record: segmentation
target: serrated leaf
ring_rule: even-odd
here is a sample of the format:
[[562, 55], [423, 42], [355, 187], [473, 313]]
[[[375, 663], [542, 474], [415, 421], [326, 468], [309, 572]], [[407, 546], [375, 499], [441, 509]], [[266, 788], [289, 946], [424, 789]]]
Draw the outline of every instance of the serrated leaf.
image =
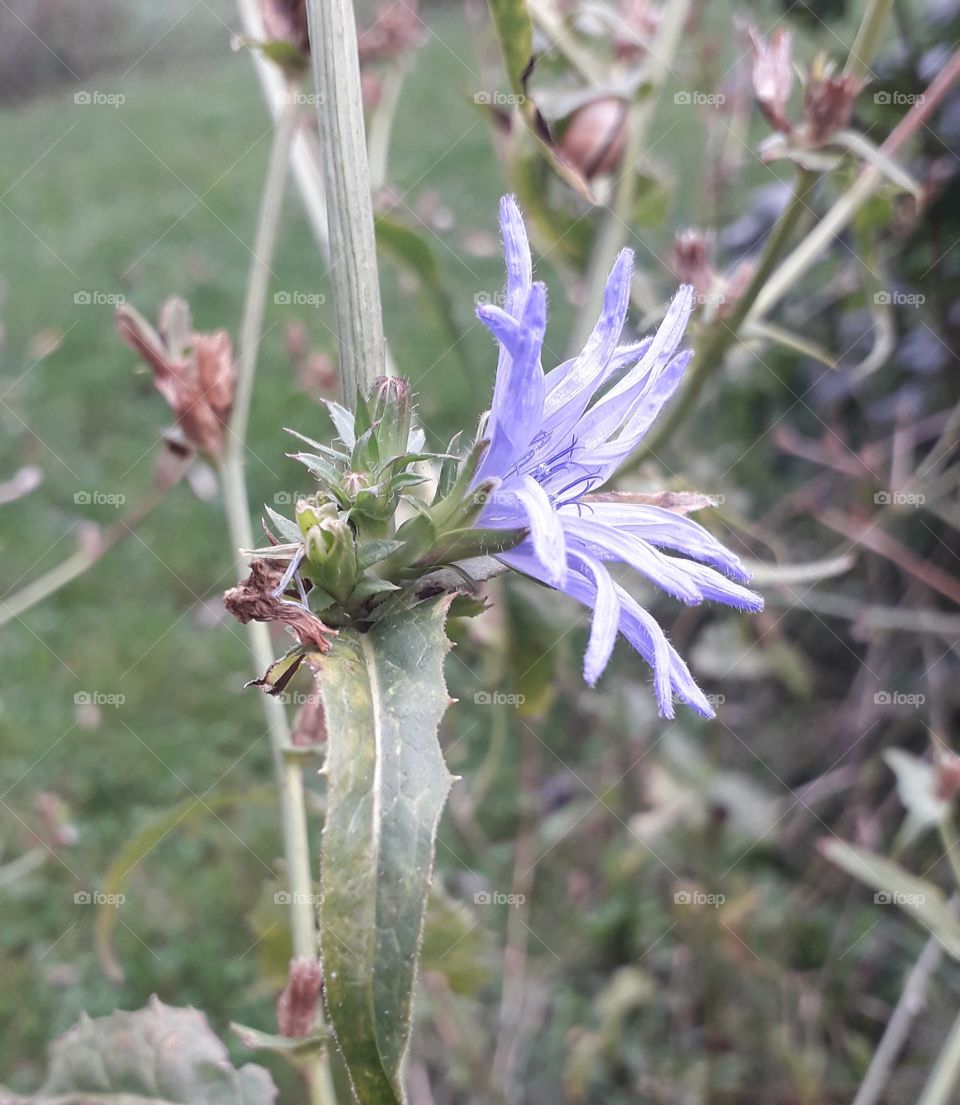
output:
[[403, 546], [403, 541], [388, 539], [367, 541], [360, 548], [358, 554], [358, 564], [361, 571], [366, 569], [384, 559]]
[[440, 598], [383, 618], [367, 634], [343, 631], [318, 663], [327, 725], [327, 809], [322, 839], [320, 928], [327, 1010], [361, 1105], [395, 1105], [405, 1100], [401, 1068], [410, 1036], [413, 988], [432, 870], [436, 827], [452, 781], [442, 757], [436, 731], [448, 701], [442, 662], [449, 647], [444, 630], [449, 598]]
[[339, 477], [339, 473], [332, 463], [320, 455], [302, 452], [287, 454], [287, 455], [305, 466], [314, 478], [326, 484], [337, 484]]
[[339, 462], [346, 462], [350, 459], [348, 453], [317, 441], [295, 430], [288, 427], [284, 427], [285, 431], [308, 445], [313, 449], [330, 457]]
[[302, 542], [302, 535], [296, 522], [279, 514], [268, 506], [264, 508], [275, 528], [278, 536], [286, 542], [300, 546]]
[[323, 400], [340, 440], [346, 445], [348, 449], [353, 449], [356, 443], [356, 427], [354, 414], [346, 408], [332, 400]]
[[93, 1102], [104, 1105], [272, 1105], [278, 1092], [268, 1071], [254, 1064], [233, 1068], [225, 1045], [214, 1035], [204, 1015], [195, 1009], [169, 1007], [153, 997], [145, 1008], [133, 1012], [119, 1011], [103, 1018], [91, 1019], [85, 1016], [52, 1045], [49, 1074], [37, 1095], [9, 1099], [26, 1105], [63, 1105]]
[[951, 956], [960, 960], [960, 923], [939, 888], [927, 880], [916, 877], [895, 862], [840, 840], [828, 839], [821, 843], [820, 850], [826, 857], [853, 877], [876, 890], [875, 900], [882, 905], [897, 905], [909, 916], [925, 926]]

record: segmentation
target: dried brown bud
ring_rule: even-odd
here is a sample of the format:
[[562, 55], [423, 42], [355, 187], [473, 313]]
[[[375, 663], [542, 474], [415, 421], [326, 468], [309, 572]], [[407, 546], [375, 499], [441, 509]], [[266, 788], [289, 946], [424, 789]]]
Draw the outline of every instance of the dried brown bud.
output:
[[689, 229], [679, 233], [675, 238], [672, 262], [672, 267], [677, 278], [681, 283], [692, 284], [698, 296], [706, 295], [714, 283], [715, 275], [709, 260], [709, 242], [706, 233], [697, 229]]
[[278, 1031], [280, 1035], [293, 1038], [301, 1038], [310, 1036], [316, 1022], [317, 1009], [323, 983], [322, 969], [318, 959], [307, 957], [300, 957], [290, 961], [289, 981], [278, 999], [276, 1008]]
[[358, 36], [358, 50], [361, 63], [392, 60], [416, 48], [422, 42], [424, 25], [418, 14], [417, 0], [389, 0], [377, 7], [373, 23]]
[[759, 105], [773, 127], [788, 134], [793, 129], [786, 113], [792, 85], [792, 41], [789, 32], [778, 27], [772, 34], [768, 43], [755, 28], [749, 28], [753, 51], [753, 67], [752, 74], [754, 93]]
[[121, 337], [152, 368], [155, 386], [176, 415], [178, 425], [188, 446], [216, 457], [221, 454], [235, 392], [236, 374], [230, 338], [225, 329], [204, 335], [191, 330], [189, 310], [183, 300], [173, 299], [165, 304], [162, 313], [162, 333], [158, 333], [140, 314], [127, 304], [120, 305], [116, 315], [116, 325]]
[[271, 41], [282, 41], [294, 46], [307, 56], [310, 52], [306, 0], [260, 0], [261, 15], [266, 38]]
[[807, 140], [814, 145], [821, 144], [837, 131], [848, 125], [853, 109], [854, 101], [864, 87], [864, 81], [852, 74], [834, 75], [831, 66], [818, 61], [811, 71], [805, 88], [804, 103], [807, 126]]
[[578, 108], [570, 116], [559, 143], [560, 152], [564, 159], [588, 179], [596, 175], [609, 174], [617, 169], [623, 157], [626, 144], [626, 130], [627, 102], [617, 97], [601, 97]]
[[299, 604], [286, 601], [274, 594], [282, 578], [284, 565], [280, 562], [256, 558], [251, 561], [249, 577], [224, 594], [224, 606], [242, 625], [251, 621], [266, 622], [280, 621], [290, 626], [302, 646], [326, 653], [330, 647], [329, 638], [336, 635], [336, 631], [327, 626], [311, 612]]

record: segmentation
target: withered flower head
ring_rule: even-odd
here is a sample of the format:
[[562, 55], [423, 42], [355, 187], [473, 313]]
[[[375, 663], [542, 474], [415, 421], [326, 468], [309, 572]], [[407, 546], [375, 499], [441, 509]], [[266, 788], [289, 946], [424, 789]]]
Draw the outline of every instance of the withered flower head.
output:
[[812, 67], [805, 87], [804, 102], [808, 141], [814, 145], [821, 144], [837, 131], [848, 125], [856, 98], [864, 87], [864, 81], [853, 74], [843, 73], [836, 75], [832, 65], [819, 58]]
[[315, 1025], [318, 1004], [323, 982], [322, 968], [318, 959], [309, 957], [301, 957], [291, 960], [288, 984], [279, 997], [276, 1008], [278, 1031], [281, 1036], [293, 1038], [302, 1038], [310, 1035]]
[[418, 14], [418, 0], [387, 0], [377, 7], [373, 23], [359, 35], [358, 50], [361, 63], [393, 60], [415, 49], [423, 39], [423, 24]]
[[623, 157], [626, 144], [626, 120], [628, 104], [620, 97], [604, 96], [590, 101], [575, 110], [569, 118], [559, 143], [559, 149], [564, 159], [588, 179], [596, 175], [609, 174], [617, 169]]
[[120, 336], [152, 369], [155, 386], [176, 415], [178, 425], [187, 446], [215, 457], [221, 456], [236, 386], [236, 374], [230, 337], [224, 329], [207, 334], [192, 331], [189, 309], [183, 300], [172, 298], [162, 307], [159, 333], [131, 306], [123, 303], [116, 312], [116, 324]]
[[709, 244], [707, 235], [703, 231], [692, 228], [680, 232], [675, 238], [672, 263], [674, 273], [680, 283], [692, 284], [698, 296], [706, 294], [713, 284], [715, 276], [709, 260]]
[[276, 591], [284, 575], [282, 562], [256, 558], [251, 561], [249, 576], [224, 594], [224, 606], [242, 625], [251, 621], [266, 622], [280, 621], [290, 626], [303, 648], [315, 650], [325, 653], [329, 651], [331, 637], [336, 635], [336, 631], [325, 625], [320, 619], [301, 604], [284, 600]]
[[260, 0], [261, 15], [267, 40], [289, 43], [308, 56], [310, 52], [306, 0]]
[[759, 105], [773, 127], [788, 134], [793, 128], [786, 114], [786, 110], [792, 86], [793, 73], [792, 66], [792, 40], [788, 31], [778, 28], [771, 35], [769, 41], [765, 40], [756, 29], [751, 27], [749, 31], [753, 49], [753, 67], [752, 74], [754, 93]]

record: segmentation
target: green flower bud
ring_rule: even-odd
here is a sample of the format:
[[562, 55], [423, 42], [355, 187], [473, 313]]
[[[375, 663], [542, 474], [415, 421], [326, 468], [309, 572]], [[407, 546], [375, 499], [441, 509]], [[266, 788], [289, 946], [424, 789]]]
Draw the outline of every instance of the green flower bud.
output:
[[318, 523], [309, 527], [304, 536], [308, 575], [317, 585], [341, 602], [345, 601], [356, 583], [359, 572], [354, 534], [349, 525], [338, 518], [326, 516], [321, 518]]
[[308, 531], [312, 528], [319, 525], [324, 519], [334, 519], [338, 516], [336, 507], [330, 503], [318, 504], [302, 499], [297, 502], [295, 512], [296, 520], [301, 533], [305, 538]]
[[409, 382], [403, 377], [377, 377], [368, 395], [368, 403], [378, 446], [380, 464], [406, 453], [412, 424], [413, 409], [412, 394]]

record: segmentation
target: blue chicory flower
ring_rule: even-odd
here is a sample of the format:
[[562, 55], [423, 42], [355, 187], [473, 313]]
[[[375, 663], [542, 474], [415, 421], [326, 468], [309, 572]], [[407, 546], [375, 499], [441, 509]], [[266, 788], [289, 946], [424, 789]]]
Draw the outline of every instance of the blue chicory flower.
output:
[[593, 610], [592, 627], [584, 662], [584, 680], [592, 686], [606, 667], [618, 634], [622, 633], [652, 668], [660, 716], [673, 718], [675, 697], [709, 718], [713, 708], [654, 618], [610, 575], [608, 564], [626, 564], [684, 603], [693, 605], [708, 599], [748, 611], [762, 610], [762, 597], [740, 585], [749, 579], [737, 558], [702, 526], [680, 513], [659, 506], [592, 496], [636, 447], [676, 389], [693, 353], [678, 349], [693, 306], [693, 288], [682, 285], [655, 334], [642, 341], [618, 346], [628, 309], [633, 262], [632, 250], [622, 250], [606, 283], [602, 313], [581, 354], [544, 374], [540, 360], [546, 325], [546, 288], [533, 280], [531, 256], [521, 213], [513, 196], [501, 200], [501, 225], [507, 274], [505, 306], [481, 305], [477, 314], [499, 343], [500, 352], [492, 405], [480, 434], [490, 442], [474, 481], [499, 480], [476, 525], [493, 528], [529, 528], [529, 536], [499, 559], [515, 569], [575, 598]]

